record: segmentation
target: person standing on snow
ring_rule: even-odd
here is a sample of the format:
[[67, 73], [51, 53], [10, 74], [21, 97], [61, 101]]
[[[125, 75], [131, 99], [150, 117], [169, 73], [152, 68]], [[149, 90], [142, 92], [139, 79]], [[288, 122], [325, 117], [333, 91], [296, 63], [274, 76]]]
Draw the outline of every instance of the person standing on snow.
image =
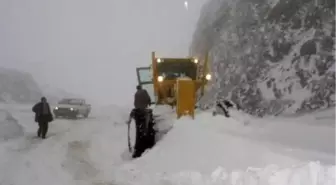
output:
[[137, 90], [134, 96], [134, 107], [138, 109], [145, 109], [149, 106], [151, 105], [151, 99], [148, 93], [145, 89], [141, 89], [143, 88], [139, 85], [137, 86]]
[[53, 116], [51, 112], [49, 104], [44, 96], [43, 98], [42, 96], [41, 101], [33, 106], [32, 110], [35, 114], [35, 122], [37, 122], [39, 127], [37, 132], [37, 136], [42, 138], [45, 139], [48, 131], [48, 126], [49, 122], [53, 121]]

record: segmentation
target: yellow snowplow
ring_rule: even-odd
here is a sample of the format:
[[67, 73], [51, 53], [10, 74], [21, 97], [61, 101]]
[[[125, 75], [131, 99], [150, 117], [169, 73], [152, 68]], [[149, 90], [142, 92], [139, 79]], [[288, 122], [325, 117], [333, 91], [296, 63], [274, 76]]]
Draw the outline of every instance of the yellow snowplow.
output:
[[204, 88], [207, 82], [212, 78], [208, 68], [208, 61], [207, 56], [203, 62], [197, 58], [192, 57], [188, 58], [169, 58], [157, 57], [153, 51], [152, 53], [152, 63], [150, 67], [143, 67], [137, 68], [137, 73], [139, 85], [146, 86], [151, 86], [151, 89], [145, 88], [148, 91], [152, 91], [152, 98], [154, 95], [155, 103], [158, 104], [164, 104], [169, 105], [176, 109], [176, 113], [178, 118], [185, 115], [190, 115], [193, 119], [198, 90], [200, 90], [200, 95], [202, 96], [204, 92]]

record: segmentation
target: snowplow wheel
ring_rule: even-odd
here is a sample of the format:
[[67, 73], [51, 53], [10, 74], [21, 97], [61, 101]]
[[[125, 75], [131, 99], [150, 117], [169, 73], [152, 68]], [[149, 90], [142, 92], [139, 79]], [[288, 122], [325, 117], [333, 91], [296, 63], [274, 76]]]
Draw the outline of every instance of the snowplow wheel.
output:
[[128, 144], [129, 152], [132, 153], [134, 152], [134, 149], [136, 141], [136, 127], [134, 119], [133, 121], [132, 119], [131, 123], [128, 124]]
[[[151, 109], [147, 109], [147, 110], [143, 112], [144, 120], [146, 122], [141, 123], [143, 129], [140, 134], [143, 136], [137, 137], [137, 130], [136, 124], [134, 118], [128, 125], [128, 146], [129, 152], [133, 155], [141, 155], [143, 151], [149, 148], [152, 148], [155, 144], [155, 133], [154, 128], [153, 128], [155, 123], [153, 120], [152, 110]], [[135, 154], [135, 147], [136, 143], [139, 150], [137, 154]], [[142, 139], [138, 141], [137, 139], [141, 139], [139, 138], [141, 137]]]

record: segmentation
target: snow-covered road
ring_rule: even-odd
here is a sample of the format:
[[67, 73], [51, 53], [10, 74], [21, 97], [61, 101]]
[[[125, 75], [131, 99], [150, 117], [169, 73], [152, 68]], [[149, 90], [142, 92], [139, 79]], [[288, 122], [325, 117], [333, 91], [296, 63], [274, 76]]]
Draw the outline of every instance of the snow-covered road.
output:
[[[20, 108], [16, 109], [12, 107], [9, 111], [18, 121], [18, 122], [24, 129], [23, 135], [14, 139], [7, 140], [0, 143], [1, 148], [0, 153], [0, 185], [47, 184], [63, 185], [86, 184], [95, 184], [96, 179], [100, 180], [99, 175], [103, 174], [91, 159], [91, 155], [102, 157], [106, 157], [106, 163], [112, 162], [114, 167], [122, 162], [121, 154], [125, 151], [126, 141], [122, 141], [125, 137], [125, 128], [117, 125], [118, 118], [120, 118], [120, 113], [116, 119], [111, 119], [108, 115], [95, 118], [94, 115], [87, 119], [73, 120], [57, 119], [49, 125], [49, 132], [46, 140], [41, 140], [36, 137], [37, 124], [33, 122], [33, 116], [29, 109]], [[95, 148], [99, 147], [99, 138], [101, 134], [105, 134], [105, 139], [109, 139], [110, 146], [111, 148], [107, 148], [109, 156], [103, 156], [107, 153], [95, 153]], [[114, 151], [115, 156], [111, 155], [111, 149]], [[106, 129], [112, 130], [103, 130], [106, 125]]]
[[[146, 185], [201, 184], [269, 184], [335, 184], [335, 162], [335, 129], [329, 125], [317, 125], [301, 123], [297, 119], [291, 118], [285, 119], [264, 119], [260, 120], [248, 117], [242, 118], [248, 121], [249, 125], [244, 125], [236, 120], [219, 117], [213, 117], [208, 113], [199, 113], [196, 120], [182, 119], [174, 122], [174, 127], [152, 150], [147, 152], [142, 158], [130, 161], [127, 157], [127, 147], [126, 126], [124, 122], [128, 114], [127, 109], [123, 110], [112, 106], [93, 113], [89, 119], [77, 120], [56, 120], [50, 125], [49, 138], [43, 141], [35, 138], [36, 132], [36, 127], [29, 107], [14, 107], [4, 107], [18, 121], [10, 123], [16, 123], [23, 128], [23, 132], [16, 132], [16, 137], [0, 141], [0, 185], [52, 184], [59, 185], [125, 185], [142, 184]], [[309, 161], [321, 161], [322, 165]]]

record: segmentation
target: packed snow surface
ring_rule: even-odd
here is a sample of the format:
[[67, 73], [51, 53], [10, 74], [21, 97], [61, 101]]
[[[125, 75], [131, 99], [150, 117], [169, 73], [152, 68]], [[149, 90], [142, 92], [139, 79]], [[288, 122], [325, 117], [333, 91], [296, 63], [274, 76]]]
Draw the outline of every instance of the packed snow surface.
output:
[[[57, 119], [50, 125], [49, 138], [42, 140], [35, 138], [37, 125], [33, 122], [33, 116], [29, 107], [18, 107], [12, 106], [7, 110], [24, 129], [24, 135], [10, 140], [0, 142], [0, 185], [7, 185], [45, 184], [58, 185], [184, 185], [217, 185], [221, 184], [244, 185], [278, 185], [291, 184], [314, 185], [335, 184], [335, 156], [334, 125], [330, 124], [307, 123], [307, 117], [285, 118], [281, 119], [275, 118], [257, 119], [238, 112], [232, 112], [233, 118], [225, 118], [221, 116], [212, 117], [210, 113], [204, 112], [197, 113], [195, 121], [185, 117], [177, 121], [173, 119], [173, 111], [163, 107], [156, 108], [154, 112], [162, 115], [160, 124], [155, 128], [162, 133], [156, 146], [147, 152], [139, 159], [130, 160], [127, 150], [127, 128], [125, 122], [129, 113], [127, 109], [121, 109], [113, 106], [93, 109], [93, 113], [88, 119], [72, 120]], [[325, 119], [319, 119], [320, 122], [333, 122], [334, 118], [321, 113]], [[305, 131], [309, 134], [315, 133], [315, 136], [307, 137]], [[312, 122], [313, 115], [308, 119]]]

